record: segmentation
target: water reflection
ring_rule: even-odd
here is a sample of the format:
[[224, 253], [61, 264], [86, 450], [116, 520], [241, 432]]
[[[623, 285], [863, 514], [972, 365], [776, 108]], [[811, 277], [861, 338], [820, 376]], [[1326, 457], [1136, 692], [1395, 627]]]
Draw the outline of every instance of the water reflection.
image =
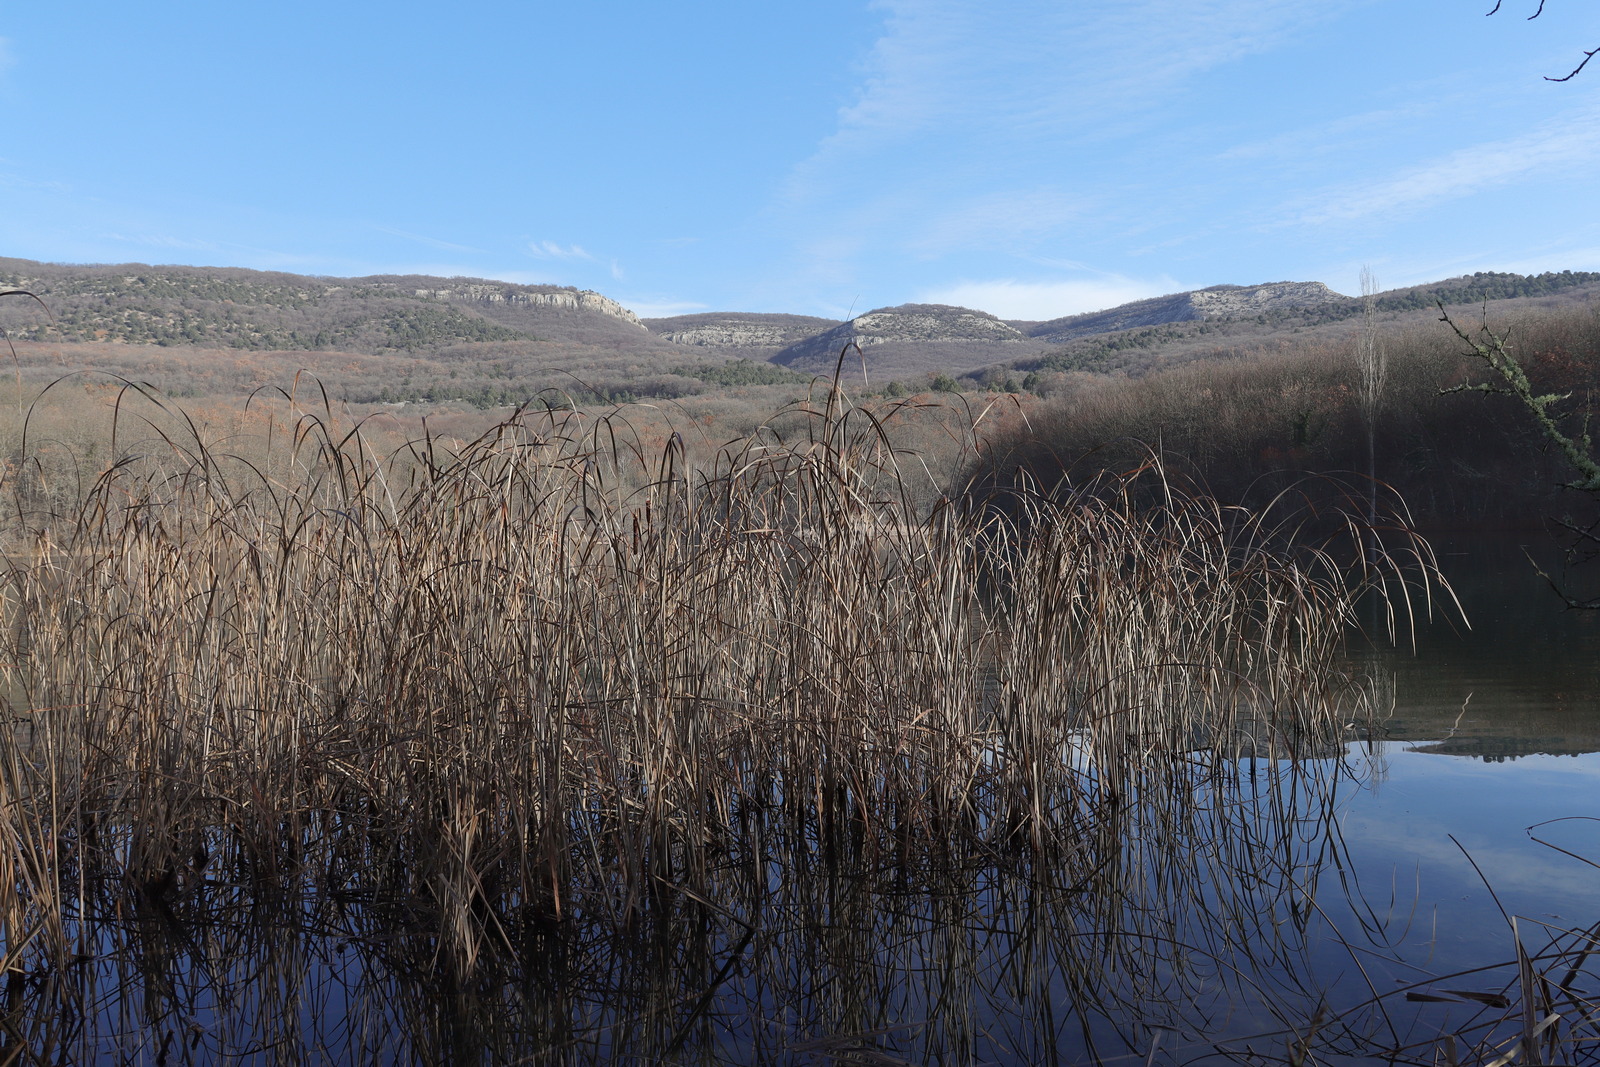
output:
[[[1596, 1013], [1578, 988], [1595, 988], [1595, 873], [1581, 858], [1600, 856], [1600, 823], [1566, 820], [1529, 837], [1524, 827], [1589, 811], [1600, 770], [1597, 727], [1594, 617], [1555, 613], [1536, 598], [1490, 610], [1495, 583], [1527, 578], [1512, 570], [1453, 574], [1477, 628], [1463, 640], [1441, 627], [1421, 633], [1418, 652], [1373, 654], [1362, 665], [1394, 689], [1390, 741], [1354, 736], [1302, 745], [1295, 760], [1152, 752], [1136, 775], [1065, 796], [1040, 847], [1001, 832], [939, 834], [805, 808], [749, 806], [692, 877], [679, 870], [625, 895], [599, 879], [572, 887], [559, 918], [512, 887], [479, 886], [470, 914], [444, 913], [398, 855], [325, 853], [315, 828], [295, 845], [300, 872], [266, 877], [223, 838], [208, 843], [164, 886], [135, 886], [80, 871], [69, 933], [80, 953], [70, 967], [37, 967], [12, 941], [0, 1021], [0, 1062], [928, 1064], [1087, 1062], [1487, 1062], [1516, 1048], [1527, 1002], [1549, 1018], [1547, 1060], [1593, 1059]], [[1515, 764], [1438, 756], [1506, 754]], [[1526, 968], [1506, 916], [1518, 917]], [[594, 847], [585, 828], [573, 847]]]
[[1549, 542], [1536, 533], [1525, 537], [1481, 535], [1439, 539], [1440, 561], [1472, 624], [1469, 630], [1441, 618], [1417, 631], [1417, 648], [1381, 649], [1368, 655], [1375, 671], [1392, 675], [1396, 702], [1386, 733], [1393, 738], [1428, 741], [1423, 751], [1501, 761], [1534, 754], [1571, 754], [1600, 751], [1600, 612], [1566, 611], [1540, 580], [1528, 554], [1541, 566], [1555, 570]]
[[[112, 884], [85, 892], [76, 926], [83, 954], [71, 968], [8, 972], [0, 1056], [17, 1061], [161, 1063], [781, 1063], [1292, 1062], [1312, 1053], [1318, 1062], [1429, 1062], [1461, 1033], [1460, 1053], [1514, 1041], [1520, 1017], [1514, 943], [1497, 909], [1522, 915], [1532, 966], [1554, 975], [1587, 968], [1594, 871], [1518, 831], [1582, 780], [1600, 780], [1600, 757], [1522, 760], [1528, 790], [1504, 789], [1505, 770], [1476, 761], [1442, 761], [1403, 743], [1357, 742], [1339, 759], [1217, 761], [1203, 754], [1154, 768], [1134, 792], [1099, 798], [1070, 845], [1010, 849], [954, 834], [949, 849], [929, 849], [925, 838], [846, 819], [827, 826], [755, 811], [694, 890], [659, 880], [630, 922], [618, 923], [603, 892], [576, 896], [560, 921], [507, 895], [479, 899], [480, 950], [470, 969], [443, 943], [427, 900], [394, 892], [392, 873], [373, 868], [337, 884], [308, 875], [293, 893], [274, 891], [244, 870], [197, 864], [160, 898]], [[1593, 856], [1600, 824], [1569, 823], [1541, 830], [1551, 844]], [[1567, 939], [1560, 957], [1539, 951], [1556, 934]]]
[[[243, 872], [197, 866], [159, 898], [112, 886], [86, 892], [77, 924], [84, 955], [66, 971], [12, 972], [3, 1027], [6, 1055], [53, 1061], [107, 1062], [992, 1063], [1089, 1062], [1124, 1056], [1193, 1059], [1197, 1052], [1254, 1034], [1282, 1053], [1286, 1034], [1304, 1029], [1330, 988], [1317, 960], [1331, 922], [1319, 889], [1330, 876], [1357, 887], [1336, 814], [1358, 783], [1340, 760], [1223, 762], [1200, 753], [1156, 768], [1134, 790], [1098, 797], [1069, 844], [1011, 849], [955, 834], [948, 850], [929, 850], [923, 837], [846, 819], [827, 825], [755, 811], [695, 889], [659, 882], [629, 924], [605, 911], [605, 893], [575, 897], [559, 922], [507, 895], [482, 899], [480, 950], [470, 970], [442, 946], [426, 901], [394, 894], [378, 869], [337, 886], [308, 876], [293, 893], [272, 892]], [[1325, 1021], [1319, 1044], [1365, 1047], [1381, 1014]], [[1388, 918], [1363, 911], [1358, 936], [1382, 942]]]

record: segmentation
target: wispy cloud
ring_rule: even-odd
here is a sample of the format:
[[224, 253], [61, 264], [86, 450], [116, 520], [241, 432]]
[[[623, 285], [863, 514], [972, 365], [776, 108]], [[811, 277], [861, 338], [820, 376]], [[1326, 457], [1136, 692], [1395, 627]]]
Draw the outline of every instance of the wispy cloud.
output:
[[1522, 136], [1465, 148], [1365, 185], [1336, 190], [1313, 202], [1304, 201], [1290, 207], [1291, 221], [1312, 225], [1348, 222], [1365, 218], [1408, 213], [1489, 189], [1545, 175], [1557, 177], [1580, 168], [1591, 169], [1600, 156], [1600, 142], [1593, 133], [1600, 107], [1591, 107], [1546, 121]]
[[577, 244], [564, 246], [551, 241], [535, 241], [528, 244], [528, 251], [537, 258], [545, 259], [594, 261], [596, 257]]
[[[1129, 186], [1160, 187], [1172, 160], [1152, 154], [1112, 166], [1108, 143], [1138, 153], [1144, 136], [1161, 137], [1186, 82], [1214, 68], [1300, 40], [1332, 16], [1328, 7], [1299, 0], [1127, 0], [1114, 4], [1064, 4], [1057, 0], [877, 0], [882, 30], [861, 66], [855, 98], [839, 109], [834, 127], [788, 175], [773, 206], [809, 275], [836, 291], [876, 280], [864, 276], [865, 259], [898, 251], [927, 260], [974, 254], [1032, 263], [1040, 255], [1078, 258], [1088, 240], [1127, 240], [1154, 216], [1171, 217], [1172, 206], [1128, 208], [1139, 197]], [[964, 271], [1003, 279], [1014, 267], [994, 263]]]
[[[5, 188], [53, 194], [69, 194], [73, 192], [71, 184], [58, 180], [41, 180], [36, 178], [23, 176], [9, 170], [0, 172], [0, 188]], [[10, 167], [15, 165], [12, 160], [0, 156], [0, 166]]]
[[1455, 102], [1434, 97], [1412, 100], [1401, 106], [1366, 111], [1313, 125], [1297, 128], [1266, 138], [1236, 144], [1217, 153], [1215, 157], [1218, 161], [1251, 164], [1288, 162], [1308, 167], [1322, 166], [1322, 159], [1330, 155], [1350, 153], [1353, 142], [1389, 134], [1396, 129], [1415, 126]]
[[0, 75], [3, 75], [15, 65], [15, 55], [10, 40], [4, 37], [0, 37]]
[[[533, 272], [511, 269], [513, 270], [493, 270], [477, 272], [484, 277], [520, 285], [560, 285], [564, 283], [549, 275], [541, 272]], [[470, 273], [458, 270], [451, 273], [458, 276]], [[439, 273], [430, 271], [421, 273]]]
[[1082, 200], [1062, 189], [1043, 187], [1023, 190], [1009, 190], [983, 195], [928, 219], [909, 243], [912, 250], [931, 256], [967, 249], [993, 249], [998, 246], [1022, 244], [1031, 247], [1048, 238], [1056, 230], [1082, 213]]
[[482, 254], [484, 250], [413, 233], [401, 229], [374, 224], [373, 229], [379, 232], [402, 238], [440, 250], [476, 254]]
[[1330, 285], [1346, 292], [1359, 291], [1358, 273], [1362, 265], [1373, 267], [1383, 288], [1387, 289], [1427, 283], [1480, 271], [1503, 271], [1521, 274], [1533, 274], [1564, 270], [1600, 270], [1600, 223], [1577, 224], [1565, 239], [1541, 242], [1521, 248], [1518, 254], [1510, 255], [1487, 247], [1472, 249], [1458, 255], [1442, 256], [1423, 254], [1392, 256], [1374, 263], [1347, 263], [1328, 270], [1322, 278]]
[[102, 239], [141, 247], [212, 252], [219, 251], [222, 247], [215, 242], [179, 237], [174, 235], [154, 233], [142, 233], [136, 234], [117, 232], [103, 232], [98, 236]]
[[875, 6], [884, 12], [884, 30], [865, 63], [857, 99], [840, 110], [836, 131], [800, 169], [800, 184], [840, 167], [849, 156], [876, 151], [924, 134], [947, 138], [977, 135], [990, 141], [1019, 141], [1076, 132], [1164, 103], [1174, 85], [1207, 69], [1275, 47], [1330, 16], [1323, 6], [1292, 0], [1128, 0], [1115, 4], [1062, 4], [1057, 0], [880, 0]]
[[917, 299], [922, 302], [950, 304], [987, 311], [1003, 319], [1042, 320], [1109, 308], [1132, 301], [1183, 290], [1184, 286], [1168, 278], [1141, 280], [1117, 276], [1095, 279], [1040, 281], [1022, 281], [1011, 279], [964, 281], [922, 292]]

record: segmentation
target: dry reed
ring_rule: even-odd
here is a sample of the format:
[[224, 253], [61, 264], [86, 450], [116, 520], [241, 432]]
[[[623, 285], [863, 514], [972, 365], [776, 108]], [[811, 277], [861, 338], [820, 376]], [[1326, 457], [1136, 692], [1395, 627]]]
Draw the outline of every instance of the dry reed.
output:
[[[326, 411], [304, 414], [267, 463], [238, 458], [175, 418], [140, 451], [124, 450], [70, 510], [39, 512], [34, 496], [17, 495], [0, 604], [7, 710], [0, 746], [7, 867], [0, 870], [0, 916], [9, 964], [34, 951], [58, 970], [84, 947], [90, 917], [182, 899], [198, 887], [243, 886], [253, 898], [315, 890], [319, 900], [404, 901], [405, 925], [459, 984], [546, 922], [625, 935], [671, 902], [699, 901], [715, 916], [731, 869], [757, 894], [776, 877], [769, 842], [784, 840], [785, 865], [823, 863], [842, 852], [894, 867], [971, 854], [1025, 856], [1058, 887], [1087, 882], [1159, 837], [1127, 838], [1126, 810], [1169, 810], [1181, 830], [1197, 790], [1225, 789], [1258, 760], [1330, 754], [1361, 693], [1339, 672], [1337, 654], [1358, 597], [1431, 580], [1427, 547], [1402, 530], [1404, 554], [1337, 556], [1278, 523], [1179, 492], [1156, 467], [1051, 493], [1020, 493], [1001, 509], [958, 497], [919, 507], [911, 458], [892, 445], [893, 412], [855, 409], [836, 390], [693, 470], [679, 441], [647, 456], [621, 413], [523, 412], [460, 448], [427, 437], [384, 457]], [[691, 1040], [671, 1026], [656, 1051]]]

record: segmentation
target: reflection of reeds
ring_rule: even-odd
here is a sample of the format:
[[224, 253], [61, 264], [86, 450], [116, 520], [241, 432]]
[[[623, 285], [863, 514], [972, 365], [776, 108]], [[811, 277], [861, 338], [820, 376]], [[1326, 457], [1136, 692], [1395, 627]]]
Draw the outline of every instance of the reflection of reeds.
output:
[[[100, 925], [129, 899], [155, 922], [180, 905], [198, 922], [219, 892], [232, 909], [286, 907], [296, 926], [334, 930], [365, 953], [339, 981], [421, 983], [450, 1004], [470, 1003], [522, 952], [591, 955], [562, 964], [563, 982], [681, 968], [684, 978], [601, 1010], [644, 1021], [649, 1052], [705, 1046], [706, 1004], [758, 930], [763, 901], [789, 901], [800, 946], [854, 962], [762, 1041], [792, 1050], [824, 1026], [878, 1034], [916, 991], [881, 985], [883, 947], [827, 944], [830, 931], [887, 930], [882, 884], [840, 879], [840, 870], [877, 871], [952, 907], [907, 950], [945, 961], [952, 983], [919, 1010], [967, 1019], [960, 979], [986, 951], [970, 941], [972, 899], [1041, 907], [993, 867], [1011, 865], [1064, 899], [1109, 879], [1167, 894], [1203, 856], [1246, 864], [1252, 820], [1234, 836], [1196, 804], [1197, 790], [1238, 804], [1246, 765], [1328, 753], [1352, 707], [1333, 655], [1366, 578], [1350, 579], [1328, 553], [1294, 545], [1263, 520], [1182, 495], [1153, 471], [996, 510], [954, 502], [918, 510], [881, 414], [851, 409], [835, 391], [784, 437], [768, 430], [724, 450], [709, 470], [690, 470], [678, 445], [645, 457], [620, 418], [526, 412], [461, 448], [426, 439], [388, 459], [309, 414], [270, 472], [178, 433], [108, 469], [69, 515], [17, 514], [26, 535], [4, 573], [4, 660], [12, 708], [0, 739], [11, 867], [1, 872], [6, 945], [18, 957], [38, 930], [40, 970], [65, 983], [72, 953], [128, 961]], [[190, 945], [146, 928], [137, 944], [167, 946], [139, 972], [184, 975], [221, 997], [240, 958], [255, 961], [268, 988], [228, 996], [306, 996], [307, 949], [300, 941]], [[556, 1009], [526, 1022], [535, 1046], [613, 1052], [611, 1025]], [[374, 1023], [437, 1033], [439, 1002], [375, 997]], [[1121, 940], [1098, 957], [1121, 982], [1134, 980], [1137, 953]], [[1069, 937], [1104, 939], [1128, 920], [1122, 904], [1104, 903], [1104, 929]], [[144, 992], [157, 1005], [191, 997], [176, 986]], [[1244, 899], [1222, 903], [1241, 920], [1261, 913]], [[926, 1041], [972, 1042], [939, 1024]]]

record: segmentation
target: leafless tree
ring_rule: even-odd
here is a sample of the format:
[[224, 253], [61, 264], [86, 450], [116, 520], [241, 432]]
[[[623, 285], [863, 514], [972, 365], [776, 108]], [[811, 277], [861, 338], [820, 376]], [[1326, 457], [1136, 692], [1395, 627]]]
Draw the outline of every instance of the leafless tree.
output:
[[1364, 266], [1361, 273], [1362, 327], [1357, 343], [1357, 357], [1361, 373], [1360, 402], [1366, 426], [1368, 459], [1369, 499], [1369, 522], [1375, 522], [1377, 509], [1376, 450], [1376, 429], [1379, 408], [1387, 376], [1386, 357], [1379, 340], [1375, 303], [1378, 285], [1371, 269]]
[[[1600, 48], [1584, 52], [1584, 58], [1574, 69], [1564, 76], [1558, 77], [1546, 76], [1545, 80], [1560, 82], [1569, 81], [1579, 73], [1597, 53], [1600, 53]], [[1530, 20], [1537, 18], [1544, 12], [1546, 0], [1538, 0], [1537, 6], [1533, 13], [1526, 17]], [[1505, 0], [1496, 0], [1493, 8], [1487, 14], [1491, 16], [1499, 12]]]

